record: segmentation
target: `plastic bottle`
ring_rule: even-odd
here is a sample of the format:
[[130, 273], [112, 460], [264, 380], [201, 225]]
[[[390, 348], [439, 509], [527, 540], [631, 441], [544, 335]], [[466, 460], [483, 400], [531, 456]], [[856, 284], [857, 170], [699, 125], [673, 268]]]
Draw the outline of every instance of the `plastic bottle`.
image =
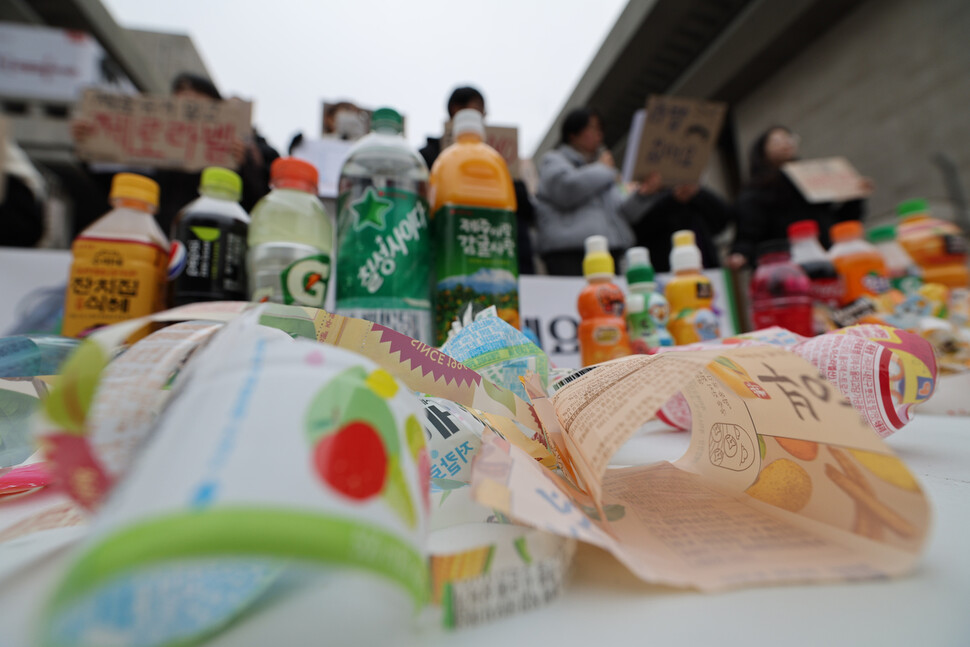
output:
[[65, 302], [65, 311], [62, 329], [63, 336], [77, 337], [98, 327], [151, 314], [165, 308], [169, 241], [153, 217], [159, 201], [159, 184], [148, 178], [128, 172], [114, 175], [109, 196], [113, 209], [82, 231], [72, 244], [73, 259]]
[[589, 284], [580, 293], [577, 304], [580, 321], [578, 329], [578, 340], [582, 366], [588, 366], [631, 354], [631, 346], [624, 317], [625, 302], [622, 290], [613, 283], [615, 264], [608, 247], [608, 238], [596, 235], [585, 239], [585, 254], [583, 262], [583, 273]]
[[800, 266], [810, 280], [810, 292], [813, 303], [813, 334], [822, 334], [835, 328], [830, 311], [839, 307], [843, 290], [841, 278], [818, 239], [818, 225], [813, 219], [794, 222], [788, 227], [791, 255], [791, 261]]
[[859, 221], [852, 220], [834, 224], [829, 231], [833, 244], [829, 251], [829, 255], [843, 282], [843, 293], [840, 302], [843, 306], [852, 303], [864, 295], [877, 296], [886, 292], [889, 288], [888, 274], [885, 263], [875, 247], [863, 239], [863, 227]]
[[639, 354], [651, 353], [661, 346], [673, 346], [673, 340], [666, 328], [669, 318], [669, 305], [664, 297], [657, 292], [653, 268], [650, 263], [649, 250], [644, 247], [633, 247], [626, 251], [626, 276], [629, 294], [626, 300], [626, 320], [632, 351]]
[[431, 169], [430, 193], [436, 276], [434, 295], [436, 344], [443, 344], [452, 320], [469, 301], [483, 306], [495, 305], [500, 317], [519, 328], [516, 200], [510, 173], [500, 154], [483, 142], [484, 130], [481, 113], [467, 108], [456, 113], [453, 122], [454, 143], [441, 153]]
[[671, 314], [668, 329], [673, 338], [675, 344], [680, 345], [719, 338], [720, 334], [718, 319], [711, 309], [713, 298], [713, 288], [710, 282], [702, 272], [702, 259], [700, 251], [696, 245], [694, 232], [689, 230], [679, 230], [672, 235], [673, 247], [670, 256], [670, 267], [675, 277], [666, 284], [665, 295], [670, 307]]
[[906, 294], [916, 293], [922, 284], [922, 271], [897, 240], [897, 225], [889, 224], [873, 228], [867, 232], [867, 238], [877, 249], [885, 262], [891, 286]]
[[242, 180], [234, 171], [218, 167], [209, 167], [202, 172], [199, 190], [200, 196], [181, 210], [172, 224], [173, 247], [184, 249], [184, 255], [177, 248], [172, 255], [180, 259], [173, 271], [175, 275], [173, 288], [175, 305], [204, 301], [231, 300], [246, 300], [248, 296], [245, 269], [249, 216], [239, 203], [242, 192]]
[[271, 191], [256, 204], [252, 212], [248, 239], [247, 270], [251, 300], [316, 307], [323, 308], [331, 269], [331, 255], [333, 243], [333, 229], [330, 219], [316, 194], [318, 178], [317, 170], [309, 163], [293, 158], [279, 158], [273, 162], [270, 171]]
[[336, 309], [339, 314], [368, 319], [431, 345], [431, 246], [427, 200], [428, 170], [422, 157], [408, 145], [403, 136], [403, 120], [399, 113], [388, 107], [374, 111], [371, 122], [373, 132], [363, 138], [351, 149], [341, 171], [337, 223]]
[[758, 264], [751, 281], [752, 318], [755, 329], [779, 326], [800, 335], [812, 337], [814, 333], [810, 279], [803, 269], [792, 261], [787, 239], [762, 242], [757, 249]]
[[897, 207], [897, 214], [900, 218], [897, 230], [897, 240], [910, 256], [923, 269], [923, 280], [928, 283], [939, 283], [949, 287], [961, 288], [970, 285], [970, 274], [967, 267], [967, 244], [962, 231], [955, 224], [930, 216], [926, 201], [917, 199], [900, 203]]

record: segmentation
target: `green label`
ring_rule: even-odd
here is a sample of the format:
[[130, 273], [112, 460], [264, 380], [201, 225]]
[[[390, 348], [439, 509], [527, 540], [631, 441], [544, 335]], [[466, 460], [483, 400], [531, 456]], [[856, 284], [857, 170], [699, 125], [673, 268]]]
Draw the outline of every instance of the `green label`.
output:
[[358, 185], [343, 193], [338, 203], [337, 306], [351, 302], [356, 307], [367, 307], [368, 300], [383, 307], [430, 309], [431, 268], [427, 202], [420, 195], [398, 188], [378, 189], [369, 185], [361, 192]]
[[515, 213], [510, 210], [447, 205], [438, 210], [433, 219], [437, 284], [435, 290], [435, 327], [438, 344], [443, 341], [451, 322], [469, 302], [484, 306], [495, 305], [503, 317], [503, 310], [518, 310], [518, 295], [517, 226]]
[[330, 257], [324, 253], [300, 259], [291, 264], [282, 272], [281, 277], [284, 305], [298, 305], [322, 308], [325, 300], [327, 287], [330, 271]]

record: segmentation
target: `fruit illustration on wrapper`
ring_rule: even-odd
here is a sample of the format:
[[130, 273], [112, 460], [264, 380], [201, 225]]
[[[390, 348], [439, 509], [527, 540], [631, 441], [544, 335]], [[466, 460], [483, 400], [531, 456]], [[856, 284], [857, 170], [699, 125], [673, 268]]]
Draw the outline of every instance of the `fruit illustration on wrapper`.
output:
[[342, 371], [320, 390], [310, 404], [305, 419], [307, 436], [312, 448], [312, 463], [314, 471], [326, 486], [341, 497], [355, 503], [363, 504], [379, 496], [410, 527], [416, 527], [418, 514], [402, 468], [401, 451], [408, 452], [418, 467], [425, 509], [429, 507], [430, 464], [420, 422], [411, 414], [404, 422], [405, 445], [399, 439], [398, 424], [389, 403], [399, 388], [393, 377], [385, 371], [378, 369], [370, 372], [359, 366]]

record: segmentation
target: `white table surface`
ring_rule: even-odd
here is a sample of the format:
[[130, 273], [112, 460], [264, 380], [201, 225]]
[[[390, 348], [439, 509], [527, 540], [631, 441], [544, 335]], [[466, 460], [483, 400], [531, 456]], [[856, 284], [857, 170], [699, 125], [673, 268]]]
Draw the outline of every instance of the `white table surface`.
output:
[[[597, 647], [605, 644], [766, 646], [875, 645], [970, 646], [970, 419], [923, 415], [887, 441], [923, 483], [935, 513], [928, 546], [914, 573], [899, 579], [850, 584], [761, 587], [711, 594], [642, 584], [608, 554], [589, 546], [580, 546], [565, 593], [545, 607], [475, 627], [449, 632], [385, 606], [365, 584], [324, 576], [285, 589], [205, 644], [214, 646], [379, 645], [449, 645], [498, 647], [518, 644]], [[29, 630], [46, 595], [64, 568], [71, 551], [63, 548], [0, 582], [0, 647], [28, 645]], [[679, 458], [687, 446], [687, 434], [656, 431], [637, 436], [615, 457], [616, 464], [631, 464]]]

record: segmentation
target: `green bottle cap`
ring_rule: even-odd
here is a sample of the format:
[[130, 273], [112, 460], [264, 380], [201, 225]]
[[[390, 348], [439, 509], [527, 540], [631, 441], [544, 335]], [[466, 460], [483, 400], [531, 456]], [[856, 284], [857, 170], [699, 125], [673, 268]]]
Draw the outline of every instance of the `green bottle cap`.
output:
[[391, 108], [383, 107], [374, 111], [371, 120], [371, 131], [391, 131], [396, 134], [403, 134], [403, 118], [397, 111]]
[[891, 241], [896, 239], [896, 234], [897, 230], [895, 225], [890, 224], [874, 227], [867, 232], [867, 238], [870, 242], [875, 243]]
[[206, 167], [201, 174], [200, 188], [200, 192], [206, 189], [230, 194], [237, 203], [241, 197], [242, 189], [242, 181], [239, 175], [231, 170], [219, 167]]
[[627, 266], [626, 277], [628, 285], [632, 285], [640, 283], [650, 283], [654, 281], [654, 270], [650, 263], [649, 251], [644, 247], [635, 247], [627, 250], [626, 255], [626, 264]]
[[929, 207], [925, 199], [913, 199], [899, 203], [896, 210], [897, 216], [904, 217], [921, 213], [927, 213]]

